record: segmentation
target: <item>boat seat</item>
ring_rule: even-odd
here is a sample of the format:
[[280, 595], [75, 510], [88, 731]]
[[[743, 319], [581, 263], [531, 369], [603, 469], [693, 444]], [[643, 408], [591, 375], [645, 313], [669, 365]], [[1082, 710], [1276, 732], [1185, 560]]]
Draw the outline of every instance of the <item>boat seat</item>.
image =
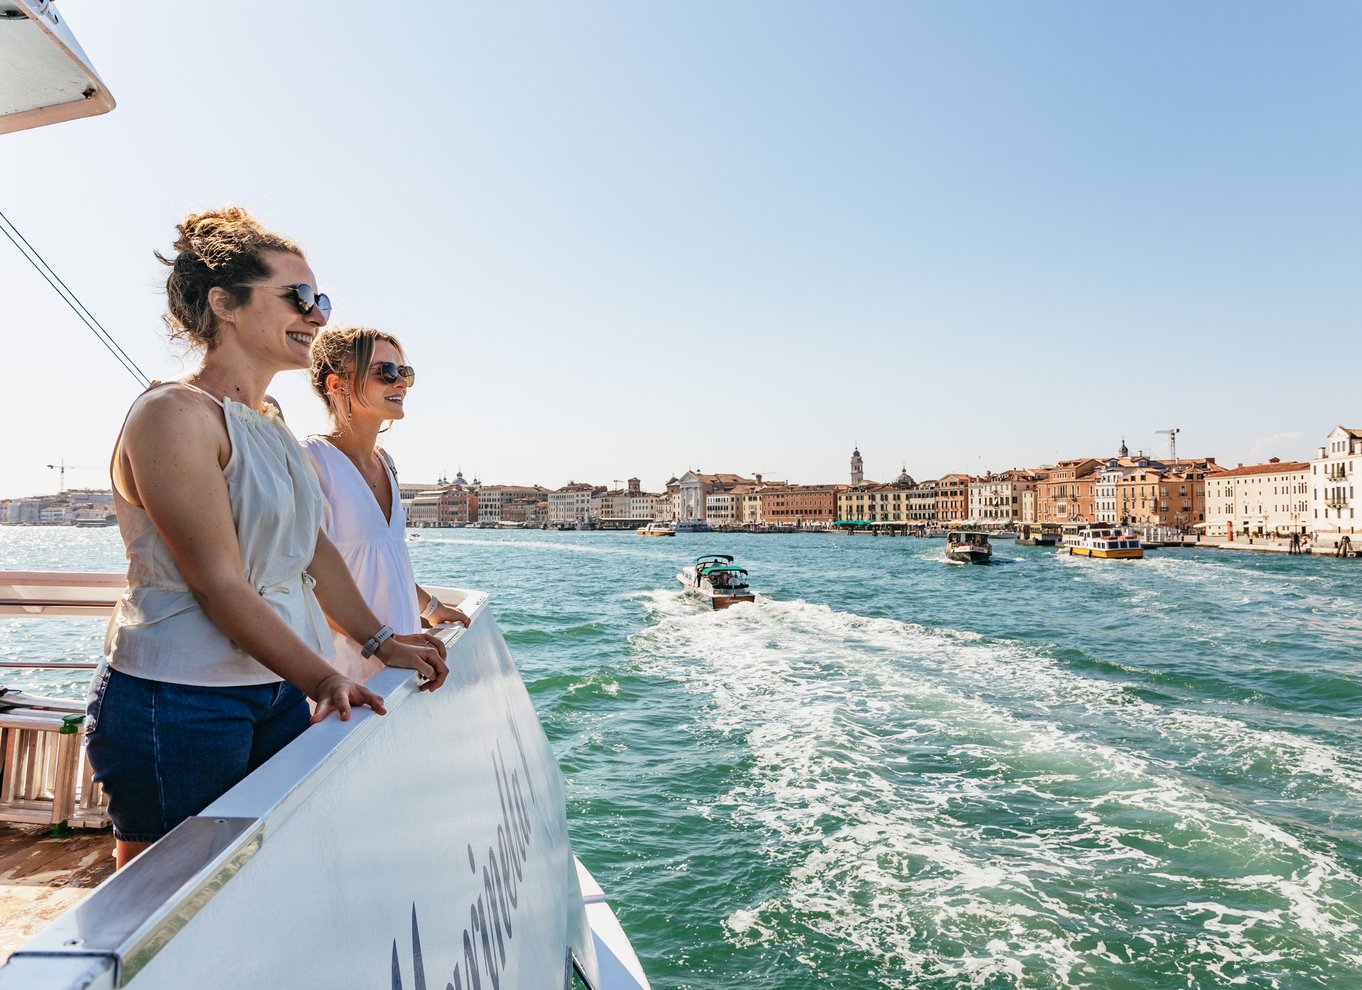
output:
[[92, 828], [106, 828], [110, 822], [102, 786], [93, 781], [93, 770], [85, 757], [83, 711], [81, 703], [34, 698], [43, 704], [17, 705], [0, 711], [0, 821]]

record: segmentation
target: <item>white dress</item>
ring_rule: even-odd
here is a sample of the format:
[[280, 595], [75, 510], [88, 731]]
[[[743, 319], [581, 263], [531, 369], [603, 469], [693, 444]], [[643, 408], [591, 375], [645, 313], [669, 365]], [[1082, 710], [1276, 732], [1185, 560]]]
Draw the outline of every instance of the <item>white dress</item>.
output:
[[[388, 625], [398, 634], [420, 632], [419, 607], [415, 589], [415, 579], [407, 547], [405, 519], [397, 479], [383, 457], [391, 492], [392, 517], [386, 519], [368, 484], [350, 459], [323, 437], [313, 436], [301, 442], [316, 471], [324, 499], [322, 528], [343, 557], [360, 592], [381, 623]], [[332, 630], [337, 657], [332, 664], [348, 677], [362, 683], [384, 667], [376, 657], [362, 658], [359, 644], [341, 632]]]

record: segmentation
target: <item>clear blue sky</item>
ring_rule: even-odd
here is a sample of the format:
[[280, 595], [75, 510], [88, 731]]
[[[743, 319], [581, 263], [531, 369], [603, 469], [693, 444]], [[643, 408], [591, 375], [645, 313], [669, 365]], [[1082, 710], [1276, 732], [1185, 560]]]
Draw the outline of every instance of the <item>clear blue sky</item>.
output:
[[[58, 5], [120, 103], [109, 116], [0, 137], [0, 205], [152, 377], [173, 377], [188, 367], [163, 339], [160, 249], [185, 211], [236, 201], [300, 242], [336, 306], [334, 322], [379, 326], [399, 335], [420, 375], [407, 415], [386, 442], [409, 480], [462, 469], [487, 481], [546, 484], [641, 477], [650, 490], [689, 467], [811, 482], [845, 480], [851, 446], [859, 443], [871, 478], [1008, 468], [1130, 447], [1166, 451], [1159, 429], [1180, 426], [1179, 450], [1231, 463], [1310, 456], [1333, 425], [1362, 426], [1362, 196], [1362, 7], [1355, 3], [460, 3], [424, 5], [270, 2], [117, 4], [64, 0]], [[0, 242], [0, 334], [9, 356], [0, 496], [55, 490], [54, 461], [99, 469], [70, 472], [67, 484], [105, 484], [108, 453], [135, 386], [6, 243]], [[299, 373], [275, 387], [300, 435], [324, 425]]]

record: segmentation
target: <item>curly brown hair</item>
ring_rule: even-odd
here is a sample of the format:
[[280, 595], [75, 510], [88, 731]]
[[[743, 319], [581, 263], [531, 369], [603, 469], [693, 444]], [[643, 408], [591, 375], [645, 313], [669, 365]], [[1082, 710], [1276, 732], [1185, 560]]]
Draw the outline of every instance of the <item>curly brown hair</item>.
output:
[[155, 251], [156, 258], [171, 269], [166, 284], [168, 310], [164, 318], [172, 340], [184, 340], [211, 351], [219, 341], [219, 321], [208, 302], [210, 289], [219, 286], [229, 293], [235, 307], [249, 301], [252, 283], [261, 282], [273, 273], [263, 255], [270, 251], [287, 252], [305, 258], [297, 243], [265, 230], [246, 210], [231, 205], [221, 209], [187, 216], [177, 227], [178, 234], [171, 258]]
[[[393, 344], [405, 362], [405, 354], [399, 341], [392, 335], [376, 329], [355, 327], [345, 328], [323, 328], [313, 339], [310, 377], [313, 389], [326, 405], [338, 423], [349, 421], [346, 408], [340, 405], [340, 400], [327, 391], [326, 378], [333, 373], [345, 378], [352, 376], [356, 369], [364, 369], [366, 374], [372, 360], [377, 342], [381, 340]], [[367, 404], [361, 388], [354, 388], [354, 398], [362, 404]]]

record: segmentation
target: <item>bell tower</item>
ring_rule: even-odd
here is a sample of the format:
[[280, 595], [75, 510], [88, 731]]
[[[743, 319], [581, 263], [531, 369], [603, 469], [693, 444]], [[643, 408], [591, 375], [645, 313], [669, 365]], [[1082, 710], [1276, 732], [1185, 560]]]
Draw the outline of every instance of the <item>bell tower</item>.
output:
[[861, 484], [864, 478], [862, 457], [857, 445], [853, 450], [850, 461], [851, 483], [853, 486]]

